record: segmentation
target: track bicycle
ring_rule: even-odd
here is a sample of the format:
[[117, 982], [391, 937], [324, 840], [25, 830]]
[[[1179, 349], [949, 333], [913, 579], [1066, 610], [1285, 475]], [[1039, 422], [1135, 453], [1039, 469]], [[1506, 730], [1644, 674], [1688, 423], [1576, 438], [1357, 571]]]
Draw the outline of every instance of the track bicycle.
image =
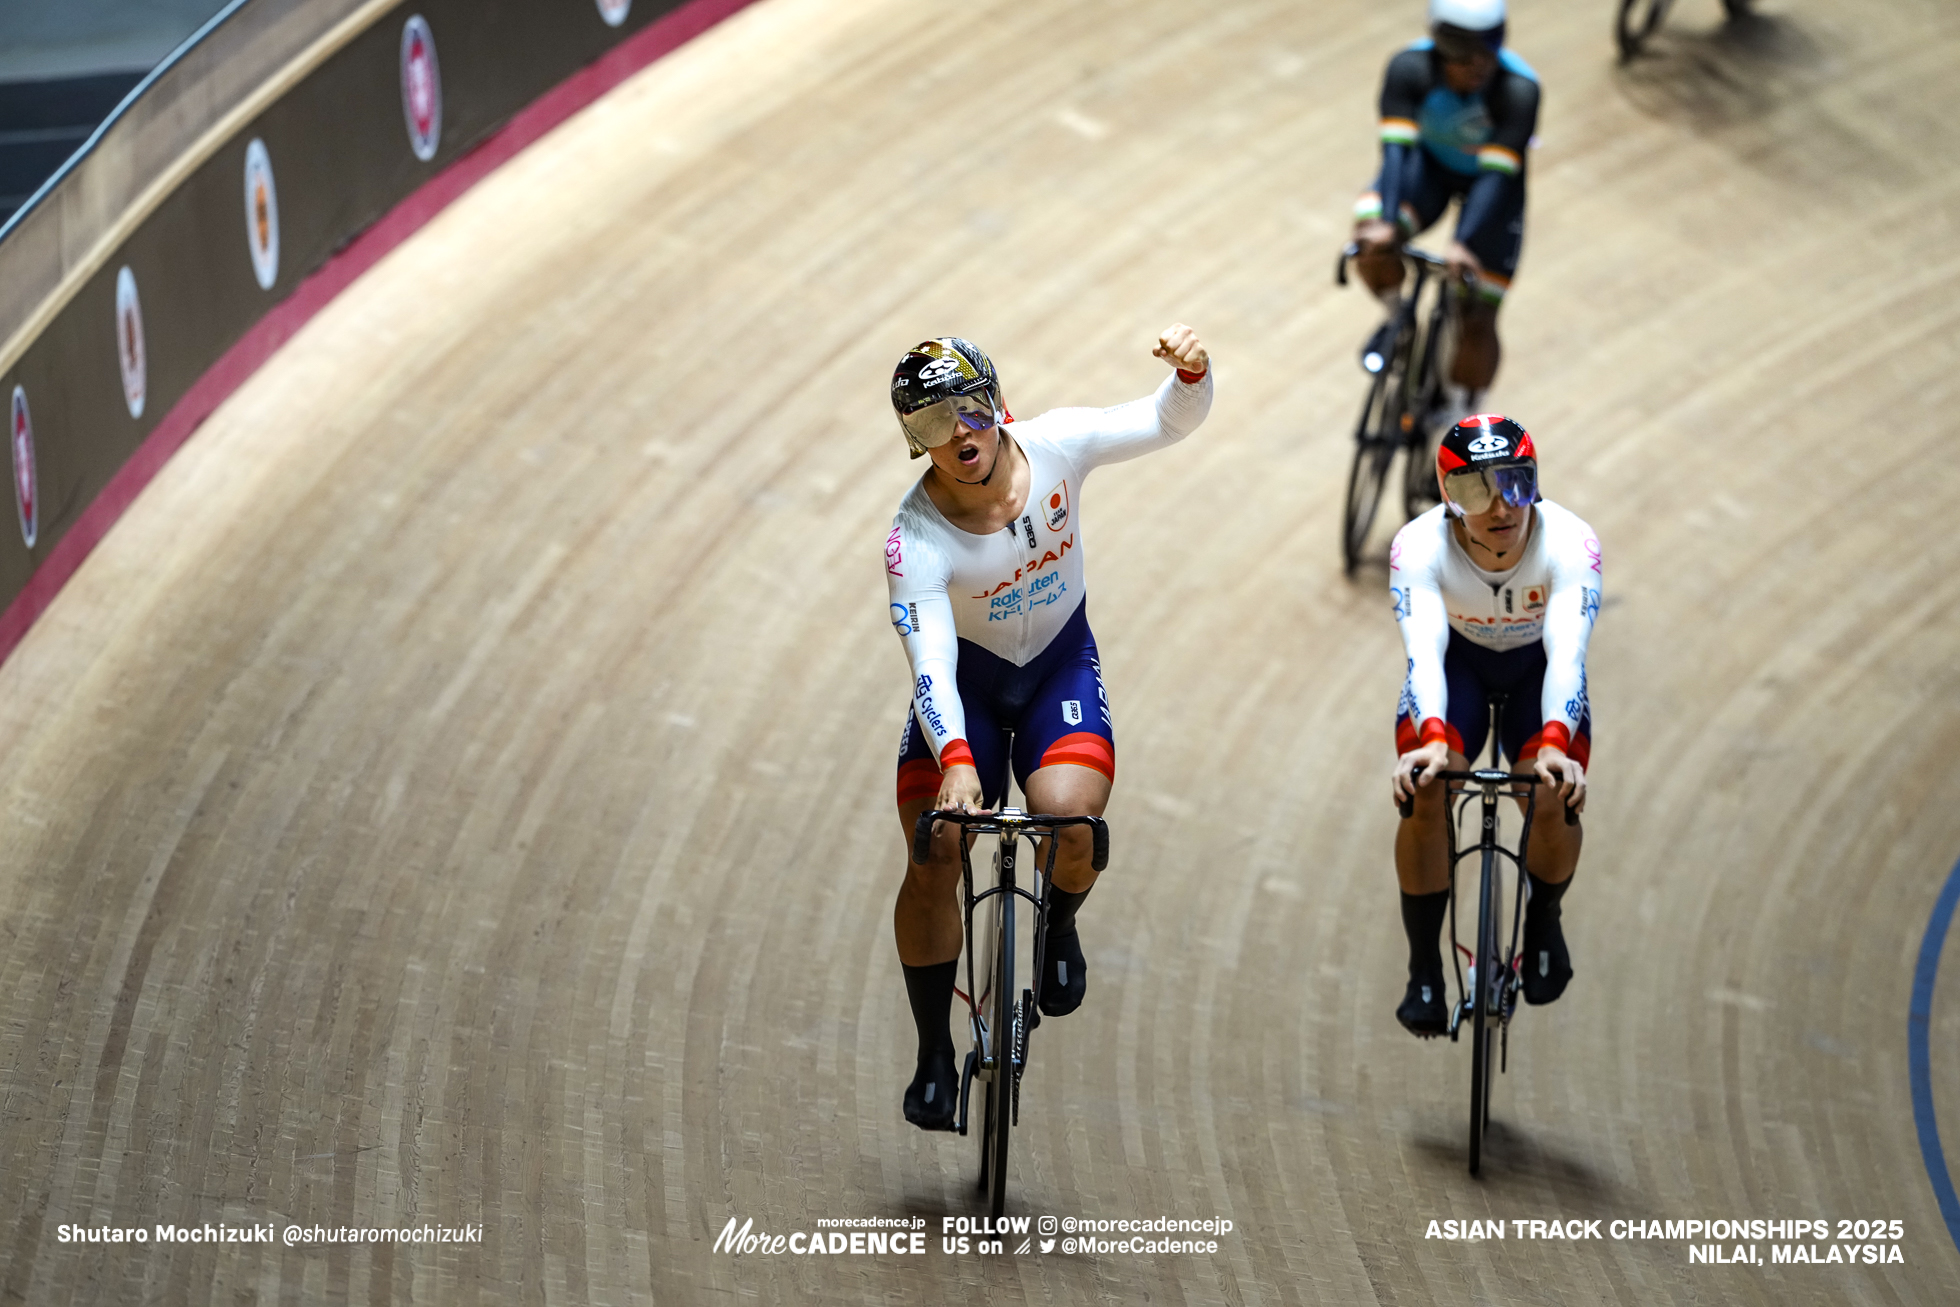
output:
[[[1659, 28], [1672, 4], [1672, 0], [1619, 0], [1616, 19], [1615, 34], [1622, 62], [1630, 61], [1638, 54], [1641, 47]], [[1722, 0], [1722, 7], [1728, 19], [1733, 20], [1744, 16], [1749, 10], [1748, 0]]]
[[[1356, 445], [1347, 488], [1342, 529], [1343, 562], [1346, 573], [1353, 574], [1374, 523], [1381, 494], [1397, 451], [1403, 452], [1403, 508], [1410, 519], [1439, 501], [1430, 451], [1431, 428], [1442, 399], [1444, 346], [1463, 286], [1448, 274], [1445, 259], [1406, 244], [1401, 252], [1413, 275], [1413, 285], [1394, 317], [1365, 345], [1360, 363], [1371, 376], [1355, 435]], [[1348, 243], [1341, 252], [1335, 271], [1336, 285], [1348, 285], [1348, 264], [1361, 252], [1358, 243]], [[1434, 285], [1424, 313], [1425, 290]]]
[[[1526, 890], [1523, 857], [1529, 845], [1539, 778], [1534, 772], [1512, 772], [1504, 766], [1500, 730], [1506, 695], [1491, 693], [1490, 766], [1440, 772], [1436, 779], [1448, 787], [1451, 957], [1459, 999], [1452, 1009], [1447, 1034], [1456, 1043], [1467, 1021], [1472, 1035], [1472, 1071], [1468, 1169], [1473, 1176], [1480, 1172], [1483, 1142], [1489, 1123], [1494, 1053], [1499, 1074], [1508, 1068], [1508, 1028], [1522, 990], [1521, 930]], [[1458, 864], [1475, 855], [1480, 862], [1475, 953], [1459, 942], [1456, 893]], [[1521, 800], [1524, 814], [1515, 852], [1499, 841], [1499, 799]], [[1479, 804], [1480, 834], [1476, 844], [1459, 849], [1458, 826], [1473, 801]], [[1579, 814], [1567, 804], [1564, 811], [1567, 825], [1577, 824]], [[1399, 805], [1403, 819], [1413, 816], [1414, 800]], [[1462, 959], [1469, 958], [1467, 984]]]
[[[1092, 836], [1092, 867], [1100, 873], [1108, 861], [1108, 830], [1101, 817], [1039, 815], [1004, 806], [993, 813], [922, 812], [915, 829], [913, 856], [921, 864], [928, 859], [936, 822], [947, 822], [964, 828], [960, 847], [967, 983], [965, 993], [973, 1044], [963, 1064], [955, 1129], [962, 1137], [968, 1134], [970, 1088], [976, 1080], [985, 1086], [978, 1189], [989, 1196], [991, 1216], [1004, 1213], [1010, 1133], [1018, 1123], [1019, 1087], [1027, 1065], [1029, 1035], [1039, 1021], [1033, 989], [1015, 989], [1016, 899], [1026, 900], [1034, 911], [1032, 976], [1040, 977], [1045, 960], [1049, 898], [1060, 829], [1088, 825]], [[995, 885], [975, 893], [968, 836], [996, 834]], [[1032, 891], [1017, 882], [1018, 840], [1045, 838], [1046, 863], [1036, 870]], [[982, 917], [976, 932], [976, 907]]]

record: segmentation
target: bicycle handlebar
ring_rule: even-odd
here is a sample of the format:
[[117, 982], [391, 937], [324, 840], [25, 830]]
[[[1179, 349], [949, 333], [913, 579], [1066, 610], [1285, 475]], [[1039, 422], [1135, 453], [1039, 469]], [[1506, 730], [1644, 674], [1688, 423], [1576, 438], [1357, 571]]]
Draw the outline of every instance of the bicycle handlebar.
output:
[[[1536, 773], [1508, 773], [1485, 769], [1445, 770], [1437, 773], [1437, 778], [1446, 784], [1452, 781], [1476, 782], [1487, 786], [1517, 784], [1537, 784], [1542, 783]], [[1412, 797], [1398, 804], [1399, 813], [1405, 820], [1413, 815], [1415, 801]], [[1579, 814], [1569, 803], [1563, 805], [1565, 824], [1574, 825], [1578, 824]], [[1411, 779], [1421, 775], [1426, 768], [1418, 766], [1411, 772]]]
[[[1445, 271], [1448, 266], [1447, 260], [1422, 249], [1405, 244], [1401, 251], [1402, 256], [1427, 266], [1436, 271]], [[1347, 264], [1362, 252], [1358, 242], [1350, 242], [1343, 249], [1337, 259], [1335, 279], [1338, 286], [1348, 285]]]
[[1107, 867], [1109, 849], [1108, 830], [1104, 819], [1093, 816], [1059, 816], [1023, 813], [1012, 810], [990, 813], [970, 813], [930, 810], [919, 814], [913, 844], [913, 860], [919, 863], [927, 862], [935, 823], [943, 821], [964, 827], [977, 833], [1052, 834], [1065, 827], [1085, 825], [1090, 827], [1092, 836], [1092, 868], [1099, 873]]

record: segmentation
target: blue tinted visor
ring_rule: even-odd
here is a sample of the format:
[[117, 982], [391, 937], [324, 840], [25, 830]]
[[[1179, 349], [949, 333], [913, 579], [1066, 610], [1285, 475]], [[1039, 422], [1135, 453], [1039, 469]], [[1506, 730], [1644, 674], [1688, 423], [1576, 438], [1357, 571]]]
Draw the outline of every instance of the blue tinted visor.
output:
[[1489, 511], [1500, 497], [1513, 507], [1525, 508], [1539, 500], [1535, 463], [1519, 463], [1497, 468], [1462, 468], [1447, 474], [1442, 486], [1451, 504], [1465, 514], [1479, 514]]

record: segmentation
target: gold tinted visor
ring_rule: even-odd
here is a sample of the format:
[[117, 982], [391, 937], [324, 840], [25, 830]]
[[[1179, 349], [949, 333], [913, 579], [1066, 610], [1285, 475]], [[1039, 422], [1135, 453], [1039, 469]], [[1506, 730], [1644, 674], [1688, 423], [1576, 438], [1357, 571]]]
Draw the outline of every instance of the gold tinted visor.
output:
[[962, 430], [976, 432], [984, 431], [996, 425], [998, 419], [990, 397], [984, 393], [951, 397], [899, 417], [913, 457], [917, 457], [954, 439]]

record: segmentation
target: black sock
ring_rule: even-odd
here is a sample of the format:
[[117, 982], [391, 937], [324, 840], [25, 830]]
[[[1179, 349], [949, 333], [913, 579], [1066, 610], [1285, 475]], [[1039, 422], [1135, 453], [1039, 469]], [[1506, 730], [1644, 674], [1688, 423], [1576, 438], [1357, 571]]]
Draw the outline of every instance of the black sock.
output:
[[1051, 886], [1047, 920], [1049, 935], [1068, 935], [1075, 932], [1075, 917], [1077, 910], [1091, 890], [1076, 892], [1066, 891], [1057, 886]]
[[901, 964], [910, 1003], [918, 1033], [921, 1058], [935, 1052], [953, 1051], [949, 1014], [957, 977], [958, 958], [943, 963], [915, 966]]
[[1527, 871], [1530, 889], [1526, 910], [1527, 920], [1546, 920], [1557, 921], [1560, 917], [1560, 900], [1571, 882], [1570, 878], [1563, 882], [1552, 884]]
[[1412, 975], [1433, 974], [1441, 970], [1440, 931], [1449, 909], [1450, 891], [1444, 890], [1429, 894], [1413, 895], [1401, 892], [1401, 911], [1410, 949], [1409, 969]]

